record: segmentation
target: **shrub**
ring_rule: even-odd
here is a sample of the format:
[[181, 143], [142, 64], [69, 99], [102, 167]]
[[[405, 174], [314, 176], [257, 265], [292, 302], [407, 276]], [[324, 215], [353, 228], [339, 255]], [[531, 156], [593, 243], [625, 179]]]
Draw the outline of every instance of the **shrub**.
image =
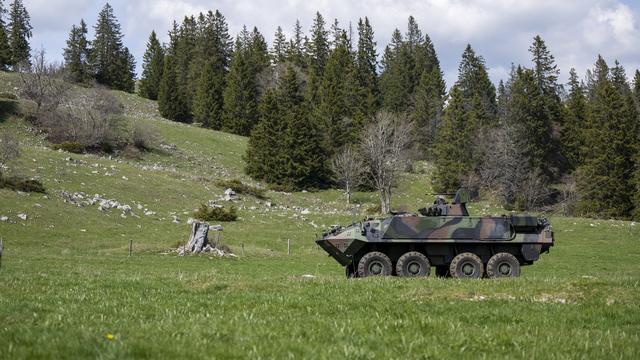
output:
[[53, 150], [61, 150], [73, 153], [79, 154], [83, 153], [85, 149], [83, 145], [76, 141], [66, 141], [61, 143], [52, 145]]
[[131, 134], [131, 144], [140, 150], [149, 150], [157, 146], [160, 141], [160, 136], [158, 131], [156, 127], [150, 124], [138, 121], [136, 121], [133, 126]]
[[141, 160], [142, 158], [142, 154], [140, 150], [137, 147], [133, 146], [126, 146], [122, 152], [122, 156], [128, 159], [133, 160]]
[[129, 142], [127, 124], [123, 117], [121, 105], [113, 95], [104, 90], [94, 89], [86, 93], [65, 100], [64, 106], [55, 111], [40, 113], [36, 124], [46, 132], [48, 140], [53, 143], [74, 142], [80, 143], [85, 150], [95, 150], [104, 151], [106, 143], [112, 149], [121, 149]]
[[235, 221], [237, 218], [236, 210], [233, 206], [226, 210], [222, 207], [209, 206], [205, 204], [201, 204], [200, 208], [194, 212], [194, 217], [199, 220], [204, 221]]
[[39, 193], [45, 193], [46, 189], [40, 181], [31, 179], [23, 179], [15, 177], [6, 178], [0, 175], [0, 188], [4, 188], [16, 191], [30, 192]]
[[265, 198], [264, 190], [247, 184], [242, 183], [239, 179], [225, 180], [220, 179], [215, 182], [216, 186], [224, 188], [230, 188], [234, 191], [239, 194], [244, 194], [256, 197], [256, 198], [263, 199]]

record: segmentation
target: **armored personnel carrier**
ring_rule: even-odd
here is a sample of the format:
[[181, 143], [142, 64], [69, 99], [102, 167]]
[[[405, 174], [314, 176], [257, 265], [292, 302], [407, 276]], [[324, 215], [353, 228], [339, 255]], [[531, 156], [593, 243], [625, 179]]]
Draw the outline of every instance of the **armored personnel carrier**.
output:
[[334, 226], [315, 242], [345, 268], [348, 277], [359, 277], [392, 275], [404, 277], [429, 277], [434, 267], [437, 274], [443, 276], [449, 275], [456, 278], [494, 278], [519, 276], [521, 266], [533, 264], [543, 252], [548, 252], [555, 242], [550, 224], [546, 219], [525, 215], [490, 217], [470, 217], [465, 204], [469, 201], [469, 192], [460, 188], [450, 204], [439, 195], [433, 205], [419, 210], [417, 214], [407, 213], [394, 213], [384, 219], [368, 219], [345, 227]]

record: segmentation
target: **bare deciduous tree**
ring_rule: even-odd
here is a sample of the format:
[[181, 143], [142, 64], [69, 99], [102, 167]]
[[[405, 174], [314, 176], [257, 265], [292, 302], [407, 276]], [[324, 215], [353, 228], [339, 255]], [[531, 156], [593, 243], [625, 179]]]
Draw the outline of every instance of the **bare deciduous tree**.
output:
[[402, 170], [409, 159], [408, 149], [412, 142], [412, 133], [413, 125], [404, 117], [385, 111], [381, 111], [376, 114], [373, 122], [365, 130], [361, 140], [361, 145], [365, 160], [368, 164], [368, 170], [379, 193], [382, 213], [388, 213], [390, 209], [391, 191], [395, 183], [398, 172]]
[[332, 160], [331, 167], [333, 172], [334, 180], [344, 188], [347, 196], [347, 203], [350, 204], [351, 200], [352, 190], [356, 187], [361, 184], [365, 170], [365, 166], [361, 156], [352, 146], [346, 145]]
[[28, 67], [24, 67], [24, 72], [19, 73], [22, 84], [21, 95], [25, 98], [34, 101], [36, 105], [36, 116], [40, 116], [43, 113], [55, 111], [64, 100], [71, 86], [63, 80], [61, 68], [55, 64], [51, 64], [46, 61], [44, 49], [40, 49], [35, 54], [32, 61], [32, 65]]
[[0, 174], [2, 174], [3, 170], [8, 165], [14, 161], [19, 157], [20, 153], [19, 144], [15, 134], [10, 132], [6, 129], [0, 132]]
[[479, 170], [479, 185], [490, 189], [499, 196], [506, 205], [513, 205], [517, 203], [523, 210], [531, 210], [540, 205], [549, 195], [547, 184], [544, 177], [539, 172], [535, 172], [531, 169], [529, 161], [524, 153], [526, 139], [520, 139], [516, 136], [513, 127], [506, 124], [502, 124], [484, 135], [480, 136], [476, 147], [481, 154], [483, 160]]

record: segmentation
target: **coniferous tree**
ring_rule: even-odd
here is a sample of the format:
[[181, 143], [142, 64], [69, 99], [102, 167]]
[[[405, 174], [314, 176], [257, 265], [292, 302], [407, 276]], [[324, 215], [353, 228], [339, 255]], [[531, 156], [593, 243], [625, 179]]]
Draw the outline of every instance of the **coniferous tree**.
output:
[[416, 139], [419, 149], [424, 153], [431, 156], [431, 150], [437, 136], [438, 128], [440, 124], [443, 111], [445, 96], [444, 89], [445, 85], [439, 68], [435, 68], [430, 72], [424, 71], [416, 89], [415, 98], [415, 108], [413, 116], [415, 125]]
[[385, 49], [382, 60], [383, 71], [380, 76], [380, 89], [384, 107], [393, 112], [403, 112], [408, 109], [412, 92], [411, 85], [411, 79], [413, 68], [413, 62], [408, 51], [408, 47], [404, 46], [404, 42], [401, 34], [399, 30], [395, 29], [392, 35], [391, 43]]
[[518, 67], [515, 73], [515, 78], [510, 87], [510, 97], [509, 112], [506, 120], [512, 125], [515, 130], [515, 137], [528, 140], [524, 143], [525, 148], [523, 152], [524, 157], [528, 160], [530, 169], [534, 171], [539, 170], [546, 173], [550, 171], [547, 161], [551, 147], [551, 121], [548, 116], [547, 112], [545, 96], [538, 85], [536, 79], [535, 71], [533, 70]]
[[71, 81], [81, 83], [88, 83], [92, 77], [91, 70], [89, 62], [90, 58], [90, 43], [86, 37], [88, 30], [85, 22], [82, 19], [79, 26], [73, 25], [67, 41], [67, 46], [64, 50], [65, 67], [68, 75]]
[[311, 38], [306, 41], [305, 46], [308, 71], [307, 98], [312, 106], [316, 106], [319, 100], [317, 94], [325, 67], [330, 51], [329, 33], [325, 28], [325, 21], [321, 14], [317, 11], [310, 33]]
[[286, 51], [286, 59], [297, 67], [302, 68], [306, 68], [305, 53], [304, 46], [305, 42], [305, 38], [299, 20], [296, 20], [293, 36], [289, 41]]
[[135, 80], [136, 72], [135, 74], [136, 65], [134, 56], [130, 53], [127, 47], [124, 47], [122, 51], [118, 55], [116, 58], [117, 60], [117, 65], [116, 69], [118, 70], [117, 76], [115, 82], [112, 86], [113, 88], [132, 93], [135, 91]]
[[232, 49], [226, 19], [218, 10], [207, 13], [205, 24], [199, 37], [196, 49], [196, 60], [192, 61], [191, 72], [194, 80], [195, 92], [193, 103], [193, 113], [196, 120], [211, 128], [218, 130], [222, 128], [223, 122], [223, 114], [224, 92], [226, 85], [226, 80]]
[[131, 71], [135, 66], [128, 50], [122, 45], [122, 36], [120, 26], [116, 18], [112, 7], [107, 3], [102, 9], [99, 14], [97, 23], [94, 27], [95, 33], [95, 38], [92, 42], [91, 59], [92, 71], [95, 76], [98, 83], [120, 90], [132, 92], [135, 74]]
[[185, 95], [188, 111], [191, 113], [193, 109], [193, 102], [196, 95], [198, 80], [202, 71], [202, 61], [198, 65], [198, 69], [194, 71], [194, 65], [199, 58], [194, 57], [198, 40], [197, 25], [195, 16], [185, 17], [179, 29], [176, 44], [175, 59], [177, 70], [177, 78], [179, 91]]
[[284, 33], [281, 27], [279, 25], [274, 36], [273, 46], [271, 50], [271, 56], [275, 64], [277, 64], [285, 62], [287, 57], [287, 41]]
[[[170, 38], [170, 44], [165, 56], [162, 77], [159, 88], [158, 97], [158, 104], [159, 110], [162, 116], [168, 119], [183, 122], [188, 122], [191, 116], [186, 99], [187, 94], [182, 93], [181, 89], [178, 85], [178, 70], [175, 58], [175, 53], [177, 49], [177, 44], [179, 33], [178, 24], [174, 22], [172, 31], [169, 32]], [[203, 72], [204, 77], [207, 72], [206, 66]]]
[[473, 135], [476, 130], [476, 126], [470, 113], [465, 107], [465, 100], [462, 92], [456, 84], [450, 91], [449, 103], [445, 111], [434, 148], [435, 156], [434, 160], [435, 170], [432, 181], [435, 191], [440, 192], [451, 192], [456, 190], [461, 185], [464, 178], [473, 168], [471, 157]]
[[607, 218], [612, 217], [625, 218], [630, 216], [633, 208], [633, 202], [632, 163], [635, 150], [629, 142], [629, 134], [632, 130], [633, 122], [638, 120], [629, 118], [629, 103], [625, 101], [624, 95], [611, 79], [606, 64], [600, 56], [596, 64], [595, 79], [592, 85], [592, 99], [589, 103], [589, 107], [584, 142], [584, 160], [577, 170], [577, 183], [579, 198], [577, 206], [578, 211], [584, 215]]
[[142, 69], [143, 69], [142, 75], [140, 81], [140, 96], [153, 100], [157, 100], [160, 84], [162, 77], [164, 65], [164, 49], [157, 38], [155, 31], [152, 31], [148, 41], [146, 50], [143, 59]]
[[584, 87], [578, 79], [576, 71], [572, 67], [570, 74], [568, 85], [569, 91], [565, 106], [565, 114], [561, 129], [561, 140], [563, 147], [563, 154], [567, 161], [570, 169], [574, 169], [581, 164], [580, 152], [583, 145], [583, 137], [582, 131], [585, 125], [585, 121], [587, 109], [587, 105]]
[[7, 70], [11, 64], [11, 50], [9, 42], [8, 31], [4, 18], [6, 11], [4, 7], [3, 0], [0, 0], [0, 70]]
[[277, 92], [273, 89], [269, 89], [265, 94], [261, 103], [259, 111], [260, 115], [260, 121], [252, 130], [245, 156], [246, 166], [245, 170], [247, 174], [256, 179], [270, 183], [281, 183], [286, 176], [285, 171], [285, 162], [286, 150], [281, 139], [287, 128], [286, 123], [281, 119]]
[[252, 131], [246, 155], [247, 166], [246, 170], [249, 175], [260, 180], [293, 188], [318, 187], [326, 184], [329, 172], [327, 162], [328, 154], [322, 140], [318, 124], [310, 118], [301, 90], [298, 77], [294, 68], [290, 65], [286, 72], [279, 81], [277, 90], [268, 90], [260, 107], [260, 122]]
[[[384, 107], [395, 112], [407, 112], [414, 115], [417, 106], [424, 108], [426, 99], [423, 92], [421, 99], [422, 104], [417, 104], [416, 91], [425, 73], [430, 77], [433, 84], [440, 86], [438, 99], [429, 100], [430, 103], [437, 103], [443, 101], [445, 94], [445, 86], [443, 76], [433, 44], [429, 36], [423, 34], [414, 18], [410, 16], [408, 20], [407, 30], [404, 39], [397, 28], [393, 33], [391, 43], [385, 50], [382, 61], [383, 69], [380, 80], [380, 86]], [[418, 139], [421, 144], [426, 139]]]
[[30, 65], [30, 52], [31, 50], [29, 40], [32, 35], [32, 27], [30, 24], [30, 16], [24, 5], [22, 0], [14, 0], [10, 6], [9, 24], [8, 25], [10, 30], [9, 35], [9, 43], [11, 50], [11, 64], [14, 69], [18, 66], [22, 64]]
[[323, 129], [331, 144], [331, 148], [335, 149], [339, 149], [347, 142], [351, 135], [351, 125], [348, 119], [351, 119], [355, 110], [353, 100], [359, 92], [354, 70], [353, 59], [348, 49], [348, 43], [346, 32], [342, 31], [342, 35], [335, 40], [336, 44], [328, 59], [318, 93], [318, 104], [316, 113], [322, 121]]
[[478, 56], [468, 43], [463, 53], [461, 62], [459, 66], [459, 75], [456, 84], [459, 88], [465, 101], [465, 108], [469, 110], [474, 97], [479, 97], [485, 113], [488, 115], [489, 124], [479, 124], [483, 126], [492, 125], [496, 118], [497, 114], [496, 91], [494, 86], [490, 80], [482, 56]]
[[227, 79], [227, 85], [224, 92], [223, 123], [223, 129], [230, 132], [246, 136], [250, 134], [252, 128], [258, 120], [258, 87], [256, 79], [256, 68], [253, 63], [252, 52], [249, 36], [244, 28], [245, 36], [240, 35], [236, 41], [236, 49], [232, 58], [230, 70]]
[[203, 124], [204, 127], [218, 130], [222, 129], [223, 123], [223, 95], [226, 82], [224, 76], [225, 72], [222, 68], [222, 64], [217, 59], [211, 59], [205, 63], [205, 67], [199, 80], [195, 97], [193, 101], [193, 112], [195, 120]]
[[366, 117], [370, 118], [375, 114], [379, 106], [379, 91], [377, 71], [378, 64], [377, 60], [376, 45], [374, 38], [374, 33], [367, 17], [363, 20], [359, 19], [357, 30], [358, 30], [358, 41], [355, 62], [358, 84], [362, 92], [359, 97], [361, 106], [364, 110]]

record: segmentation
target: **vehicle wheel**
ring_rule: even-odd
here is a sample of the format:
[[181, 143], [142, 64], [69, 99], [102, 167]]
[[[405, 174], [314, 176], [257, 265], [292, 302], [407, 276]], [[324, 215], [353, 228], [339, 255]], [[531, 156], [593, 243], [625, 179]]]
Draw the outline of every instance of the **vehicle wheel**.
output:
[[430, 264], [428, 258], [420, 252], [413, 251], [403, 254], [398, 260], [396, 266], [396, 275], [403, 277], [427, 277], [430, 273]]
[[496, 254], [491, 257], [487, 264], [486, 272], [488, 278], [513, 277], [518, 277], [520, 274], [520, 264], [516, 257], [509, 253], [502, 252]]
[[452, 277], [457, 278], [472, 278], [476, 279], [481, 278], [484, 272], [483, 264], [480, 258], [476, 255], [472, 253], [466, 252], [457, 255], [452, 261], [449, 268], [450, 273]]
[[392, 271], [392, 263], [388, 256], [380, 252], [369, 252], [362, 257], [359, 262], [358, 265], [357, 273], [359, 277], [376, 276], [386, 276], [391, 275]]

